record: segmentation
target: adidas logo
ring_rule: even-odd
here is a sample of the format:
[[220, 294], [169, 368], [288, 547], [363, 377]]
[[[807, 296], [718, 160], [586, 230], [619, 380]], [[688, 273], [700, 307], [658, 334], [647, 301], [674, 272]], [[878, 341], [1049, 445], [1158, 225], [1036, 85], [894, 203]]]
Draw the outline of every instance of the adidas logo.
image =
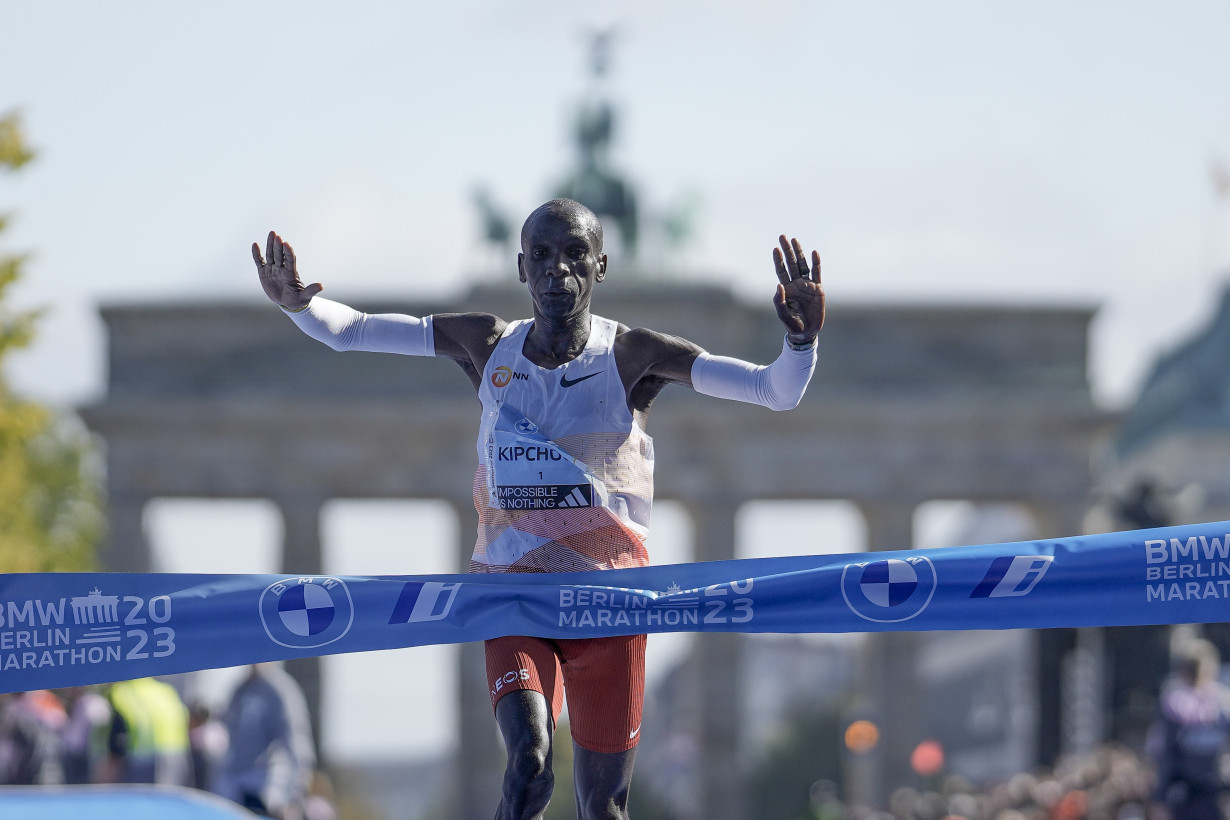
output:
[[561, 508], [584, 507], [591, 506], [589, 500], [581, 492], [581, 487], [574, 487], [568, 495], [559, 502], [558, 506]]

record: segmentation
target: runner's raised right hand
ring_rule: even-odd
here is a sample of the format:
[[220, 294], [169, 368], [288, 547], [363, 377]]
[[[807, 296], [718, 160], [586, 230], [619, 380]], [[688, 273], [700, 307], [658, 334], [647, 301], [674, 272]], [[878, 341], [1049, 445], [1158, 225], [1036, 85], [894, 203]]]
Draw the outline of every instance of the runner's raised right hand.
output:
[[253, 243], [252, 252], [262, 286], [268, 298], [285, 309], [296, 312], [306, 308], [312, 297], [324, 290], [320, 282], [304, 286], [297, 273], [296, 258], [292, 247], [271, 230], [268, 236], [265, 258], [261, 255], [258, 243]]

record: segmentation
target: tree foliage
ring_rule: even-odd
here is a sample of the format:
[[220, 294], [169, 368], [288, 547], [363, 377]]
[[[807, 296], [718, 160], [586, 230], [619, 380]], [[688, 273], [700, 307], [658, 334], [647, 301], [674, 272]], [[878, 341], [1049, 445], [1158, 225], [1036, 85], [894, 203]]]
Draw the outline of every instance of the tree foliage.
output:
[[[95, 547], [101, 535], [103, 518], [100, 503], [99, 459], [88, 433], [76, 418], [15, 396], [0, 370], [0, 572], [34, 572], [83, 570], [93, 568]], [[30, 344], [39, 312], [15, 310], [7, 303], [12, 286], [20, 279], [27, 255], [0, 253], [0, 366], [9, 354]], [[0, 116], [0, 173], [12, 173], [35, 157], [25, 142], [18, 115]], [[6, 228], [9, 216], [0, 214], [0, 233]]]

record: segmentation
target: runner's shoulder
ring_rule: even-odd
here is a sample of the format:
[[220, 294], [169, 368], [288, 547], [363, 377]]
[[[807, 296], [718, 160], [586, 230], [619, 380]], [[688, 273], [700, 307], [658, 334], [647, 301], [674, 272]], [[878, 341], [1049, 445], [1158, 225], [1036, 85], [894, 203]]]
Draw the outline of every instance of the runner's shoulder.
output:
[[632, 328], [620, 324], [617, 331], [615, 341], [616, 346], [631, 352], [635, 350], [640, 353], [676, 354], [683, 351], [700, 350], [695, 344], [681, 337], [642, 327]]
[[641, 327], [631, 328], [621, 323], [617, 327], [615, 339], [616, 344], [623, 346], [655, 346], [673, 337], [648, 328]]
[[434, 325], [451, 338], [466, 345], [494, 345], [507, 326], [507, 322], [494, 314], [477, 312], [469, 313], [447, 313], [433, 314], [432, 319]]
[[616, 337], [614, 348], [617, 359], [621, 364], [621, 371], [634, 382], [651, 375], [662, 377], [669, 382], [681, 382], [690, 371], [691, 365], [696, 356], [703, 352], [702, 348], [684, 338], [645, 328], [624, 328]]

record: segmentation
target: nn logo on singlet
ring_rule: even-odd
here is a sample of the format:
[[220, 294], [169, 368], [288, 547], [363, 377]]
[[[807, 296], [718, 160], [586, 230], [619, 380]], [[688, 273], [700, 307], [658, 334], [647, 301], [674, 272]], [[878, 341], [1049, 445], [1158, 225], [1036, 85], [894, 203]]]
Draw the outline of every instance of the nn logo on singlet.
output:
[[509, 366], [499, 366], [493, 370], [490, 380], [494, 387], [499, 388], [506, 387], [512, 380], [528, 380], [528, 374], [514, 372]]

